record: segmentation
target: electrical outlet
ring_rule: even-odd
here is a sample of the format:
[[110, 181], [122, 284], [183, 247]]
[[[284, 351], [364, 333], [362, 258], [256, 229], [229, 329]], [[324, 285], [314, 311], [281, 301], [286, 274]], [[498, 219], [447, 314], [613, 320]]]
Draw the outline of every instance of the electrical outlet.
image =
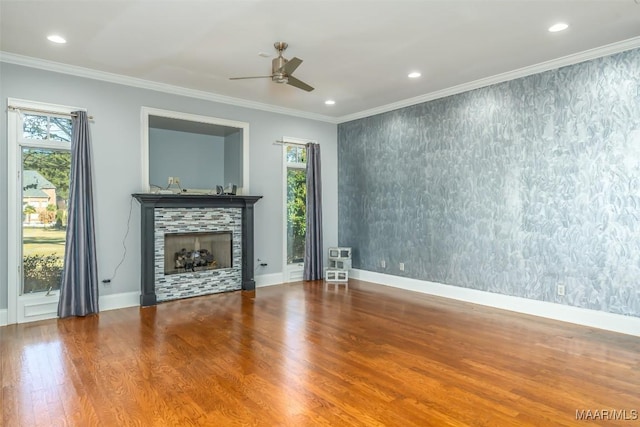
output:
[[386, 268], [386, 264], [385, 260], [381, 260], [380, 263], [381, 268]]
[[168, 185], [172, 185], [174, 182], [174, 178], [172, 177], [168, 177]]
[[558, 284], [557, 287], [557, 295], [560, 296], [565, 296], [565, 285], [563, 284]]
[[399, 267], [400, 271], [404, 271], [405, 269], [405, 264], [401, 262], [400, 264], [399, 262]]
[[174, 184], [179, 185], [180, 185], [180, 178], [178, 177], [173, 177]]

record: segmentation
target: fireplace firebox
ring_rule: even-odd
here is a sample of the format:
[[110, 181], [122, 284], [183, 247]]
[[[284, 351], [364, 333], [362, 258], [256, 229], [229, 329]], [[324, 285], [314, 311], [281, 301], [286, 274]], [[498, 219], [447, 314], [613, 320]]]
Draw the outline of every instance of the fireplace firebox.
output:
[[232, 251], [233, 245], [231, 232], [200, 232], [168, 233], [164, 234], [164, 275], [181, 274], [179, 273], [232, 268]]

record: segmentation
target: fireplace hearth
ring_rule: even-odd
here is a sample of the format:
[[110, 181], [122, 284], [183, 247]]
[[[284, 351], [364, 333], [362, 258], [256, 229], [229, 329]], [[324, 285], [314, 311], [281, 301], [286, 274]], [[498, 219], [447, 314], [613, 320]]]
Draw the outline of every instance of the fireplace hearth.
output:
[[141, 306], [149, 306], [164, 301], [235, 290], [254, 290], [253, 206], [262, 196], [257, 196], [137, 193], [133, 195], [141, 204]]

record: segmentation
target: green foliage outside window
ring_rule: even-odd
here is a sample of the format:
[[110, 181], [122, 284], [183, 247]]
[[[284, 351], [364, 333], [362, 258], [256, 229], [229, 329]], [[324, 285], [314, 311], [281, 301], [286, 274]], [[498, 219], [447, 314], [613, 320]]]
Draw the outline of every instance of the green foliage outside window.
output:
[[47, 255], [38, 255], [28, 255], [23, 257], [23, 269], [24, 273], [23, 292], [27, 293], [47, 291], [49, 289], [57, 290], [60, 286], [63, 266], [63, 258], [55, 254]]
[[306, 229], [306, 173], [305, 169], [297, 169], [291, 168], [287, 170], [287, 232], [288, 236], [287, 255], [287, 263], [293, 263], [302, 262], [304, 258], [304, 245]]

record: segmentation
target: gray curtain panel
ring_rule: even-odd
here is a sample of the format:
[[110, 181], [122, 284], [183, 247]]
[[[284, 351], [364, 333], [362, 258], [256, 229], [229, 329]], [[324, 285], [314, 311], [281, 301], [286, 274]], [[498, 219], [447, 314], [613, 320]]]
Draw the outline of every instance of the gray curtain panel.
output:
[[322, 220], [322, 204], [321, 165], [320, 146], [317, 144], [310, 143], [306, 145], [307, 157], [306, 182], [307, 189], [306, 204], [306, 227], [305, 244], [304, 267], [303, 280], [315, 280], [322, 279], [323, 275], [323, 259]]
[[58, 309], [58, 316], [62, 318], [73, 316], [85, 316], [99, 311], [98, 302], [98, 281], [96, 255], [93, 199], [92, 186], [91, 150], [88, 118], [86, 112], [80, 110], [72, 115], [71, 170], [68, 209], [68, 220], [64, 264]]

